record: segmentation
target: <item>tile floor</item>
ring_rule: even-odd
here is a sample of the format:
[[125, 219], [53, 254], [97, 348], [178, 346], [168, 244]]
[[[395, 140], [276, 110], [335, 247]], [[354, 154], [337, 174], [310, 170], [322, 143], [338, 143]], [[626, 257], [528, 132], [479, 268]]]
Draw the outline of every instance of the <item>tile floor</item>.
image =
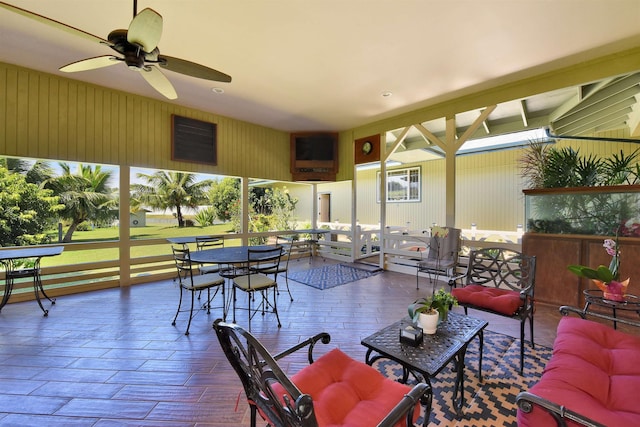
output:
[[[6, 305], [0, 313], [0, 426], [199, 426], [224, 427], [247, 426], [249, 418], [240, 383], [221, 351], [211, 324], [221, 314], [201, 312], [193, 319], [190, 336], [185, 336], [186, 313], [181, 314], [175, 327], [171, 323], [177, 304], [178, 291], [171, 280], [155, 283], [60, 297], [50, 311], [49, 317], [44, 317], [34, 301]], [[416, 290], [415, 275], [384, 272], [370, 278], [322, 291], [291, 281], [294, 303], [284, 291], [277, 300], [283, 328], [278, 329], [273, 314], [256, 317], [252, 323], [253, 332], [274, 352], [284, 349], [319, 331], [328, 331], [332, 336], [331, 346], [338, 346], [353, 357], [364, 361], [365, 349], [359, 344], [362, 338], [405, 315], [407, 303], [430, 292], [429, 280], [422, 277], [420, 290]], [[552, 346], [559, 315], [555, 307], [538, 306], [535, 323], [536, 344]], [[515, 336], [519, 334], [519, 322], [473, 311], [471, 315], [488, 318], [490, 330]], [[290, 270], [311, 268], [306, 260], [291, 261]], [[237, 322], [246, 325], [246, 313], [242, 313]], [[331, 262], [317, 258], [312, 265]]]

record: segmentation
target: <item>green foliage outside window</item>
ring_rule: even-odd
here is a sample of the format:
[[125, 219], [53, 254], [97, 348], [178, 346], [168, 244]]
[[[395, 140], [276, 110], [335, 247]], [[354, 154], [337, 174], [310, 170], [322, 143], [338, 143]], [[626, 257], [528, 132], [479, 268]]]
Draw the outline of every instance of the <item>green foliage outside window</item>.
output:
[[55, 223], [58, 214], [65, 206], [58, 203], [58, 197], [54, 196], [52, 190], [44, 189], [35, 184], [27, 182], [25, 176], [19, 173], [12, 173], [6, 168], [0, 165], [0, 246], [23, 246], [50, 243], [45, 231], [51, 228]]

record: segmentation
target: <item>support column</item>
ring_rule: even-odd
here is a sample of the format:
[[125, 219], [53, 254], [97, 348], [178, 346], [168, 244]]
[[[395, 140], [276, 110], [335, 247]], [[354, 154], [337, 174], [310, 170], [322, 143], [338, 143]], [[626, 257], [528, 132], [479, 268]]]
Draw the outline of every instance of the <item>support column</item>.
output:
[[119, 172], [119, 234], [119, 263], [120, 287], [128, 287], [131, 283], [131, 278], [130, 233], [130, 166], [126, 165], [121, 165]]

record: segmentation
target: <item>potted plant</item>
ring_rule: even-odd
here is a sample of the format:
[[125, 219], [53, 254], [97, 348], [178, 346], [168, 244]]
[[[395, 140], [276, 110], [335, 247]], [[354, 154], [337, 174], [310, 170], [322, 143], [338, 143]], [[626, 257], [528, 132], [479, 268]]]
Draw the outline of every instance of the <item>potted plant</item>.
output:
[[457, 306], [457, 300], [449, 293], [441, 289], [431, 296], [420, 298], [408, 306], [408, 313], [411, 319], [416, 323], [420, 323], [423, 329], [425, 334], [435, 334], [437, 325], [441, 320], [446, 320], [450, 306]]
[[439, 313], [434, 303], [433, 297], [423, 298], [418, 299], [408, 306], [408, 314], [415, 324], [420, 324], [425, 334], [435, 334], [439, 320]]
[[440, 321], [447, 321], [448, 317], [448, 312], [452, 306], [457, 306], [458, 302], [456, 298], [450, 293], [441, 288], [432, 296], [433, 301], [432, 304], [438, 310], [439, 314]]
[[603, 246], [607, 252], [612, 258], [609, 267], [601, 265], [596, 269], [580, 265], [569, 265], [568, 270], [581, 277], [584, 277], [593, 281], [603, 293], [603, 297], [609, 300], [622, 302], [625, 301], [625, 295], [627, 287], [629, 283], [629, 277], [624, 281], [620, 282], [620, 275], [619, 271], [620, 265], [620, 249], [616, 235], [616, 240], [610, 239], [605, 239]]

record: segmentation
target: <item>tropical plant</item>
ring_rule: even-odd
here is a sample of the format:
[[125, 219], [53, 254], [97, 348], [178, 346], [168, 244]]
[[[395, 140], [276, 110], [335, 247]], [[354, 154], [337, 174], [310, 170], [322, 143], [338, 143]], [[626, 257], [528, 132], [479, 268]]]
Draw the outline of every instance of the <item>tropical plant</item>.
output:
[[22, 246], [49, 243], [50, 239], [44, 231], [53, 226], [57, 218], [57, 214], [64, 206], [59, 203], [51, 190], [41, 188], [37, 185], [26, 182], [25, 176], [19, 173], [11, 173], [4, 167], [0, 166], [0, 246]]
[[547, 151], [552, 147], [548, 144], [541, 141], [534, 140], [529, 143], [528, 149], [524, 151], [524, 154], [519, 158], [518, 162], [522, 177], [528, 181], [526, 186], [529, 188], [544, 188], [544, 172], [547, 156]]
[[554, 188], [611, 185], [636, 184], [640, 178], [640, 166], [637, 162], [640, 148], [627, 155], [621, 150], [619, 155], [615, 153], [609, 158], [601, 158], [592, 154], [585, 156], [581, 155], [579, 151], [569, 147], [557, 147], [538, 141], [532, 141], [519, 160], [521, 176], [528, 181], [529, 188]]
[[216, 218], [215, 209], [211, 207], [207, 207], [198, 211], [194, 218], [201, 226], [208, 226], [213, 224]]
[[615, 152], [610, 158], [604, 159], [602, 167], [603, 167], [604, 185], [611, 185], [634, 184], [639, 180], [637, 159], [638, 155], [638, 148], [629, 155], [627, 157], [621, 149], [619, 157]]
[[25, 176], [26, 182], [39, 185], [44, 183], [52, 177], [54, 176], [54, 172], [48, 162], [37, 160], [31, 164], [31, 162], [22, 159], [7, 157], [0, 158], [0, 166], [3, 166], [9, 170], [9, 172], [21, 174]]
[[194, 209], [208, 201], [206, 193], [212, 182], [211, 180], [196, 181], [196, 175], [188, 173], [176, 172], [159, 171], [153, 174], [138, 173], [136, 177], [146, 180], [147, 184], [132, 184], [131, 188], [136, 205], [145, 205], [155, 209], [161, 209], [165, 210], [174, 208], [179, 227], [185, 227], [185, 220], [183, 214], [183, 208], [190, 208]]
[[107, 222], [111, 219], [116, 219], [118, 214], [118, 200], [115, 194], [115, 190], [108, 185], [112, 175], [111, 171], [102, 169], [100, 165], [95, 166], [79, 164], [75, 175], [71, 171], [71, 166], [65, 162], [59, 164], [62, 171], [62, 175], [49, 179], [44, 186], [53, 190], [54, 194], [58, 196], [64, 207], [60, 213], [61, 218], [68, 220], [70, 224], [62, 242], [71, 242], [73, 234], [79, 225], [85, 221], [94, 222]]
[[209, 202], [214, 210], [217, 218], [224, 222], [230, 221], [235, 212], [234, 204], [241, 198], [240, 179], [230, 177], [226, 177], [221, 180], [214, 180], [212, 183], [208, 193]]
[[441, 317], [445, 319], [450, 307], [458, 305], [458, 301], [451, 293], [447, 292], [443, 289], [440, 289], [429, 297], [423, 297], [418, 299], [408, 306], [408, 313], [410, 318], [415, 322], [417, 322], [421, 313], [428, 314], [440, 313]]

